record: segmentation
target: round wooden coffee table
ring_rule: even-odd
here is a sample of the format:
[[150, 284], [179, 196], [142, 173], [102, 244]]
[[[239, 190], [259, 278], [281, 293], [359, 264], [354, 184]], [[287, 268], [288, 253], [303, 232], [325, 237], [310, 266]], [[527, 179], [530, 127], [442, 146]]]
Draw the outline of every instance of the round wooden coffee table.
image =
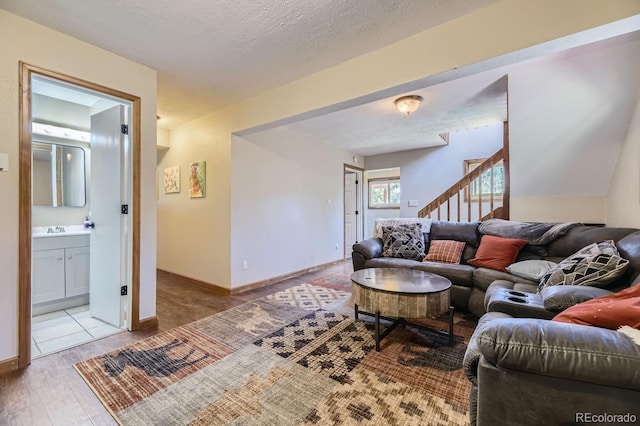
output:
[[[380, 341], [390, 333], [398, 324], [405, 323], [417, 328], [449, 336], [449, 344], [453, 345], [453, 308], [450, 304], [450, 294], [451, 282], [447, 278], [424, 271], [400, 268], [367, 268], [356, 271], [351, 276], [352, 286], [352, 299], [355, 305], [355, 315], [356, 321], [361, 314], [375, 317], [375, 333], [376, 351], [380, 351]], [[449, 328], [448, 332], [433, 329], [407, 322], [404, 318], [426, 318], [441, 315], [449, 311]], [[380, 318], [393, 322], [384, 332], [380, 333]]]

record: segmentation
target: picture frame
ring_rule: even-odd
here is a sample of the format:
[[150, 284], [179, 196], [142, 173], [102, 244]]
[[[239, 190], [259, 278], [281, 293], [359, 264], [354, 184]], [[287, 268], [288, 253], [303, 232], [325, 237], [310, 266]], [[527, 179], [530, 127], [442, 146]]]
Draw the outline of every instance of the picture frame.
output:
[[190, 163], [189, 168], [189, 190], [190, 198], [201, 198], [205, 197], [206, 193], [206, 161], [199, 161]]
[[164, 169], [164, 176], [163, 180], [164, 192], [165, 194], [174, 193], [180, 193], [180, 166], [172, 166]]

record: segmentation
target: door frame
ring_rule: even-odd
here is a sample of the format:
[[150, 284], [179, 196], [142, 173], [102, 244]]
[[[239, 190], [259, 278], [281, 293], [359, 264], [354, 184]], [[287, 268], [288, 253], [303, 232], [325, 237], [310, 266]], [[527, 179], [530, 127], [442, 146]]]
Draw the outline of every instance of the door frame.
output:
[[32, 191], [31, 185], [32, 161], [32, 134], [31, 127], [32, 115], [31, 92], [31, 81], [34, 74], [50, 78], [131, 102], [132, 130], [130, 134], [132, 146], [132, 188], [131, 201], [133, 209], [131, 221], [132, 238], [131, 243], [132, 251], [130, 256], [131, 276], [129, 324], [131, 332], [140, 328], [139, 312], [140, 298], [140, 234], [141, 130], [141, 101], [140, 97], [61, 73], [46, 69], [20, 61], [19, 66], [19, 202], [18, 307], [18, 368], [26, 367], [31, 361], [31, 305]]
[[[347, 239], [346, 230], [344, 225], [347, 212], [346, 211], [346, 202], [345, 204], [344, 199], [346, 192], [346, 175], [348, 170], [359, 174], [360, 182], [358, 189], [357, 196], [358, 200], [357, 205], [359, 213], [357, 216], [357, 223], [356, 227], [360, 229], [361, 240], [364, 240], [364, 208], [363, 197], [364, 193], [363, 188], [364, 187], [363, 182], [365, 169], [359, 167], [344, 163], [343, 167], [343, 219], [342, 223], [343, 227], [343, 251]], [[343, 258], [347, 259], [347, 254], [343, 252]]]

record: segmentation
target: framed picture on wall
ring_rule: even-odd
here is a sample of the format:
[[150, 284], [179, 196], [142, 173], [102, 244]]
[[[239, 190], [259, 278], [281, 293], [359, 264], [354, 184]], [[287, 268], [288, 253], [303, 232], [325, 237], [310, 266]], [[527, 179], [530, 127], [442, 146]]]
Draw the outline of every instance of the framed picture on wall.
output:
[[164, 168], [164, 190], [165, 194], [170, 193], [180, 193], [180, 166], [173, 166], [175, 167]]
[[189, 185], [190, 198], [201, 198], [205, 197], [206, 181], [206, 161], [192, 162], [189, 167], [190, 172]]

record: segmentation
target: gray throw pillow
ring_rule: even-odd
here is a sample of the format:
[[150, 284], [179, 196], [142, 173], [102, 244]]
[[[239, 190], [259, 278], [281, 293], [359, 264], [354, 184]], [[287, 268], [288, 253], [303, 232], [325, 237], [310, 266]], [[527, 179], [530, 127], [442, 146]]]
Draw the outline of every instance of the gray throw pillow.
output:
[[425, 244], [421, 226], [418, 224], [402, 224], [404, 225], [386, 226], [382, 226], [383, 254], [384, 257], [404, 258], [406, 259], [421, 260], [425, 257]]
[[562, 261], [555, 267], [551, 269], [541, 278], [538, 289], [540, 291], [549, 286], [558, 285], [586, 285], [598, 287], [604, 286], [614, 281], [622, 275], [630, 262], [620, 257], [613, 240], [608, 240], [598, 243], [594, 243], [585, 247]]
[[510, 274], [533, 281], [539, 281], [549, 270], [557, 265], [557, 263], [545, 260], [525, 260], [523, 261], [517, 262], [510, 265], [506, 268]]

